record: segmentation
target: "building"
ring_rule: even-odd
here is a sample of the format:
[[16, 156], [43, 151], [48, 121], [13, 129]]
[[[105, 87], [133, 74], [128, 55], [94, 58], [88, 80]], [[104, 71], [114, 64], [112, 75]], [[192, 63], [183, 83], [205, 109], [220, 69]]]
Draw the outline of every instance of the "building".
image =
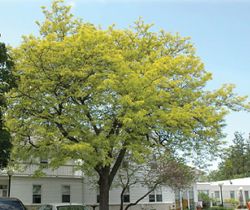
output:
[[42, 203], [49, 203], [72, 202], [83, 203], [83, 177], [81, 172], [75, 170], [75, 166], [71, 164], [65, 165], [57, 169], [53, 170], [47, 168], [43, 169], [47, 176], [37, 178], [33, 177], [34, 172], [38, 169], [38, 165], [32, 164], [27, 167], [23, 170], [19, 171], [15, 170], [14, 172], [7, 171], [3, 171], [0, 174], [0, 197], [7, 197], [9, 193], [11, 197], [16, 197], [21, 199], [25, 205], [30, 206], [34, 206], [39, 205]]
[[234, 199], [238, 201], [239, 201], [239, 205], [244, 206], [245, 206], [247, 201], [250, 201], [250, 177], [246, 177], [248, 178], [243, 178], [213, 182], [199, 182], [196, 184], [197, 188], [197, 193], [204, 193], [206, 194], [216, 202], [213, 204], [218, 204], [229, 205], [229, 199]]
[[[97, 206], [98, 210], [98, 191], [96, 187], [91, 184], [90, 178], [83, 176], [82, 172], [77, 171], [74, 164], [68, 164], [54, 170], [44, 167], [45, 176], [34, 178], [33, 175], [39, 165], [33, 164], [25, 167], [23, 170], [8, 174], [7, 170], [0, 173], [0, 196], [7, 197], [9, 192], [11, 197], [16, 197], [23, 201], [23, 203], [31, 209], [34, 209], [44, 203], [54, 203], [67, 202], [84, 203], [90, 207]], [[186, 208], [193, 209], [195, 201], [195, 187], [192, 187], [184, 192], [174, 191], [170, 188], [166, 186], [161, 186], [143, 199], [135, 206], [131, 207], [131, 210], [163, 210], [175, 208]], [[124, 205], [135, 201], [148, 192], [148, 188], [139, 183], [137, 183], [126, 192], [123, 198]], [[110, 192], [110, 210], [115, 210], [119, 209], [121, 188], [117, 187], [113, 187]]]
[[[174, 191], [170, 188], [165, 186], [162, 186], [157, 189], [140, 201], [140, 203], [135, 206], [131, 207], [131, 209], [136, 210], [153, 210], [151, 209], [163, 210], [170, 209], [174, 204], [175, 199], [174, 195]], [[139, 183], [137, 183], [137, 184], [129, 188], [129, 192], [128, 190], [123, 197], [124, 205], [125, 207], [127, 203], [132, 203], [136, 201], [143, 195], [144, 195], [148, 192], [148, 188], [144, 186], [143, 186]], [[89, 182], [88, 178], [84, 178], [84, 191], [83, 195], [84, 199], [84, 203], [89, 206], [93, 205], [94, 204], [98, 205], [98, 195], [99, 193], [97, 189], [93, 186], [89, 184]], [[110, 210], [118, 210], [120, 207], [120, 196], [122, 189], [118, 187], [113, 187], [110, 191]]]

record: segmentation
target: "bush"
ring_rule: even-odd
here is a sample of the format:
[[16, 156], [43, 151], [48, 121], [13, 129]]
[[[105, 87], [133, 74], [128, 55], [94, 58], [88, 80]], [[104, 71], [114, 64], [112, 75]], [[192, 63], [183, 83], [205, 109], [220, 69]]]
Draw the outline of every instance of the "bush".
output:
[[245, 205], [241, 205], [237, 206], [237, 209], [247, 209], [247, 206]]
[[231, 206], [235, 208], [239, 205], [239, 201], [235, 199], [231, 199], [233, 198], [229, 199], [226, 199], [225, 202], [230, 204]]
[[208, 209], [210, 206], [210, 202], [213, 200], [209, 197], [210, 196], [205, 193], [201, 192], [198, 194], [198, 197], [199, 201], [202, 201], [203, 209]]

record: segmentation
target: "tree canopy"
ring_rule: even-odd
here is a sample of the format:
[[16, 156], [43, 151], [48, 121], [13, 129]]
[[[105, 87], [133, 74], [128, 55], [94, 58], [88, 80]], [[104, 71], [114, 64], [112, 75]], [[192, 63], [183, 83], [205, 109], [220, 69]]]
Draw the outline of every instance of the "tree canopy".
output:
[[235, 132], [234, 137], [233, 141], [232, 139], [233, 144], [227, 148], [225, 149], [225, 153], [218, 167], [218, 170], [216, 170], [210, 173], [209, 178], [212, 180], [218, 180], [229, 179], [245, 177], [249, 177], [250, 175], [250, 140], [248, 136], [248, 138], [244, 138], [242, 134], [238, 132]]
[[240, 97], [234, 94], [232, 85], [226, 85], [216, 91], [209, 91], [205, 89], [206, 83], [213, 77], [205, 69], [199, 57], [195, 56], [195, 49], [188, 38], [184, 38], [177, 34], [173, 35], [162, 30], [158, 32], [151, 32], [151, 26], [139, 19], [132, 28], [120, 30], [112, 26], [107, 29], [102, 29], [76, 19], [70, 13], [70, 7], [63, 5], [61, 0], [54, 0], [51, 9], [43, 8], [45, 21], [38, 24], [40, 28], [40, 36], [31, 35], [24, 37], [22, 44], [13, 51], [16, 63], [15, 74], [19, 76], [18, 87], [12, 90], [9, 95], [9, 106], [7, 117], [9, 129], [13, 132], [14, 156], [29, 159], [46, 153], [50, 160], [49, 165], [56, 168], [69, 159], [81, 160], [81, 169], [87, 171], [95, 170], [99, 177], [100, 193], [100, 210], [108, 209], [108, 193], [109, 189], [125, 155], [129, 153], [133, 155], [134, 160], [141, 163], [146, 161], [147, 154], [151, 154], [158, 150], [171, 150], [177, 155], [193, 157], [198, 153], [208, 154], [217, 150], [225, 123], [224, 118], [229, 110], [249, 109], [244, 103], [245, 97]]
[[6, 167], [7, 166], [10, 155], [11, 148], [10, 135], [8, 131], [6, 129], [4, 125], [3, 118], [3, 112], [6, 106], [5, 95], [5, 93], [9, 91], [15, 84], [15, 80], [12, 74], [13, 62], [10, 57], [8, 53], [7, 49], [4, 43], [0, 43], [0, 168]]

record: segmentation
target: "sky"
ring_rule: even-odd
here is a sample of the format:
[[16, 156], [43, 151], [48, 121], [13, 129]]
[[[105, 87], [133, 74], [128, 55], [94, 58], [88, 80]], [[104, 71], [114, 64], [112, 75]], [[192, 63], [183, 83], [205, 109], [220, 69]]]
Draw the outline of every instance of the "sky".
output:
[[[186, 36], [190, 37], [196, 48], [197, 54], [203, 61], [207, 70], [213, 74], [213, 79], [208, 85], [208, 89], [215, 89], [226, 83], [235, 84], [236, 86], [235, 92], [240, 95], [250, 96], [250, 0], [66, 0], [67, 4], [72, 5], [72, 13], [83, 20], [105, 28], [114, 23], [117, 28], [127, 28], [141, 16], [148, 23], [154, 23], [153, 31], [163, 29], [174, 34], [178, 32], [182, 36]], [[38, 28], [35, 23], [36, 20], [43, 20], [43, 15], [40, 7], [44, 5], [49, 6], [50, 0], [0, 0], [0, 42], [4, 42], [12, 46], [18, 46], [21, 42], [22, 35], [34, 34], [38, 34]], [[242, 112], [240, 113], [230, 113], [226, 118], [227, 125], [224, 130], [227, 135], [226, 139], [230, 145], [234, 133], [236, 131], [242, 132], [246, 138], [250, 130], [250, 113]]]

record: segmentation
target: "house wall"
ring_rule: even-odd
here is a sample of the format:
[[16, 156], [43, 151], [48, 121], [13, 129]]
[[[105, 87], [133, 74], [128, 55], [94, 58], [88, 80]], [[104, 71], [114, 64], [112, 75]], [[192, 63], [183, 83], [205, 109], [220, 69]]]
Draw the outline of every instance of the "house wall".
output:
[[[175, 210], [171, 204], [167, 203], [154, 203], [142, 204], [140, 203], [135, 206], [130, 207], [129, 210]], [[119, 210], [120, 208], [120, 206], [118, 204], [114, 204], [109, 206], [109, 210]], [[89, 210], [93, 210], [93, 208], [91, 206], [87, 206], [87, 209]], [[95, 210], [99, 210], [98, 205], [95, 209]], [[127, 205], [124, 205], [124, 209], [125, 207]]]
[[[144, 199], [140, 201], [140, 203], [135, 206], [131, 207], [130, 210], [168, 210], [173, 207], [175, 201], [175, 197], [174, 192], [171, 188], [167, 187], [163, 187], [161, 188], [162, 194], [162, 202], [149, 202], [149, 198], [147, 195]], [[97, 205], [96, 210], [99, 210], [97, 200], [97, 193], [98, 195], [97, 187], [92, 184], [90, 184], [91, 182], [88, 178], [84, 178], [84, 189], [83, 193], [84, 203], [89, 206], [96, 205]], [[109, 196], [110, 200], [110, 210], [118, 210], [120, 207], [120, 196], [122, 189], [119, 187], [115, 187], [111, 188]], [[138, 200], [140, 197], [148, 192], [148, 188], [138, 183], [132, 187], [130, 187], [130, 202], [134, 202]], [[88, 210], [92, 210], [91, 206]], [[124, 206], [126, 206], [126, 203], [124, 203]]]
[[[168, 203], [149, 203], [145, 204], [147, 203], [141, 204], [141, 203], [135, 206], [130, 207], [129, 210], [170, 210], [172, 205]], [[119, 209], [119, 205], [110, 205], [110, 210], [117, 210]]]
[[82, 198], [83, 190], [82, 179], [73, 178], [59, 178], [57, 177], [45, 178], [20, 177], [12, 177], [11, 186], [11, 197], [16, 197], [23, 201], [24, 205], [32, 205], [32, 199], [33, 191], [32, 193], [33, 185], [41, 185], [41, 202], [44, 203], [58, 203], [62, 202], [62, 185], [70, 185], [71, 202], [82, 203], [83, 201], [83, 196]]
[[[67, 164], [63, 165], [56, 169], [46, 168], [48, 167], [43, 168], [43, 173], [47, 175], [45, 176], [52, 177], [82, 177], [83, 175], [83, 173], [81, 171], [77, 170], [76, 166], [70, 161], [68, 161]], [[15, 175], [18, 176], [31, 176], [38, 170], [41, 165], [40, 163], [34, 163], [32, 164], [19, 164], [20, 170], [21, 171], [15, 171]], [[46, 165], [47, 164], [43, 165], [46, 166]]]
[[[223, 184], [222, 187], [222, 196], [224, 204], [228, 205], [227, 204], [228, 202], [226, 201], [231, 198], [230, 196], [230, 192], [233, 191], [235, 195], [235, 199], [238, 200], [239, 200], [240, 193], [240, 189], [242, 189], [243, 203], [244, 206], [248, 200], [249, 199], [250, 199], [250, 183], [245, 183], [247, 184], [240, 184], [242, 185], [234, 184]], [[214, 183], [210, 184], [211, 183], [198, 183], [197, 186], [197, 195], [199, 191], [208, 191], [211, 198], [215, 198], [215, 191], [219, 192], [219, 197], [218, 199], [220, 203], [221, 201], [221, 194], [219, 185]], [[248, 199], [245, 194], [246, 190], [248, 193], [249, 197]], [[250, 182], [250, 179], [249, 180]]]
[[[36, 209], [40, 204], [32, 204], [33, 185], [42, 185], [41, 199], [41, 203], [60, 203], [62, 198], [62, 185], [70, 185], [71, 195], [71, 202], [78, 203], [82, 203], [89, 205], [89, 209], [93, 210], [92, 205], [97, 205], [97, 187], [93, 186], [90, 178], [86, 177], [82, 178], [82, 174], [75, 171], [73, 165], [67, 165], [52, 171], [53, 170], [46, 169], [47, 176], [39, 178], [32, 178], [33, 172], [37, 169], [37, 165], [32, 165], [27, 167], [24, 171], [19, 172], [15, 172], [11, 182], [11, 197], [16, 197], [23, 201], [23, 203], [31, 209]], [[149, 202], [149, 196], [147, 196], [137, 205], [130, 208], [132, 210], [168, 210], [174, 208], [175, 200], [175, 193], [170, 187], [161, 187], [162, 201], [160, 202]], [[138, 183], [138, 184], [130, 188], [130, 202], [136, 202], [140, 197], [148, 192], [148, 188]], [[119, 210], [121, 188], [115, 187], [110, 189], [110, 210]], [[8, 185], [8, 178], [7, 173], [0, 175], [0, 183]], [[96, 210], [98, 210], [97, 206]]]

